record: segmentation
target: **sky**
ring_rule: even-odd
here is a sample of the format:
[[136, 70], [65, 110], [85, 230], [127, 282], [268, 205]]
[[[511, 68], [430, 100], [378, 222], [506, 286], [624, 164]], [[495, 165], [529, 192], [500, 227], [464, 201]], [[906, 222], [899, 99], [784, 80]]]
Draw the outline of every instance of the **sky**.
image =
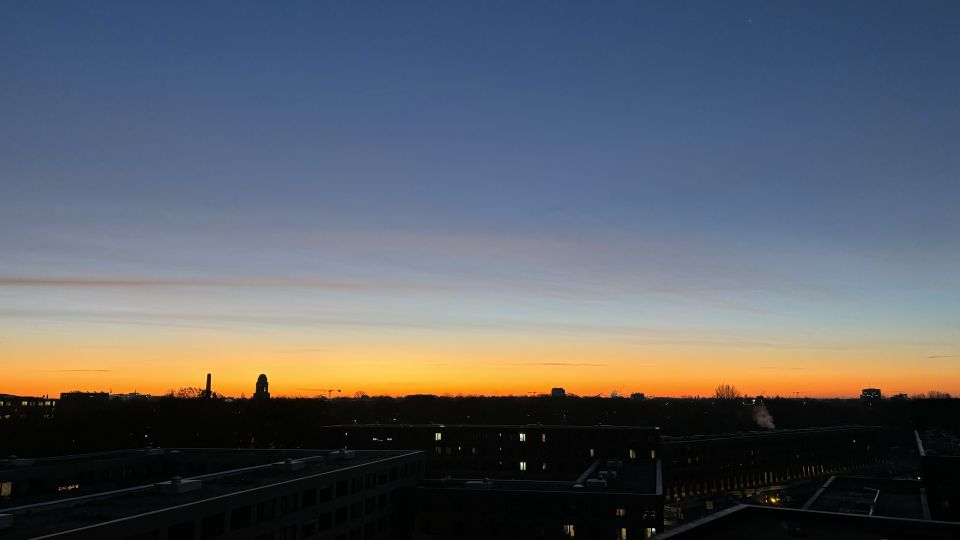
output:
[[461, 1], [407, 2], [43, 2], [8, 0], [0, 6], [0, 393], [51, 394], [72, 390], [155, 393], [202, 384], [208, 371], [219, 393], [251, 395], [258, 373], [267, 373], [274, 395], [435, 394], [527, 394], [560, 386], [578, 394], [710, 395], [720, 382], [762, 395], [852, 396], [870, 385], [886, 392], [960, 391], [960, 4], [954, 1], [664, 2]]

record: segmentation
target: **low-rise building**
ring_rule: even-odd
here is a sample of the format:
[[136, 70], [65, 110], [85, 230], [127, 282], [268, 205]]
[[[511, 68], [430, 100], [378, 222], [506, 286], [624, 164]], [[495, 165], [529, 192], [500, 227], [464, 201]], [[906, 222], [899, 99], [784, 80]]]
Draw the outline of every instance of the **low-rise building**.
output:
[[[6, 540], [22, 540], [34, 538], [66, 539], [187, 540], [219, 539], [289, 540], [314, 537], [338, 540], [366, 538], [407, 538], [412, 520], [407, 505], [409, 492], [423, 473], [422, 452], [295, 450], [250, 450], [151, 449], [147, 450], [11, 462], [0, 468], [0, 480], [11, 483], [11, 496], [23, 490], [30, 503], [15, 502], [12, 496], [0, 508], [0, 535]], [[69, 470], [85, 462], [96, 473], [87, 486], [69, 478], [66, 491], [33, 490], [32, 481]], [[137, 481], [117, 489], [111, 481], [102, 482], [102, 472], [110, 470], [138, 471]], [[183, 471], [183, 476], [163, 477], [171, 470]]]
[[640, 461], [598, 460], [575, 480], [546, 480], [436, 479], [422, 481], [416, 489], [414, 538], [418, 540], [476, 538], [606, 538], [617, 539], [650, 538], [663, 529], [663, 502], [659, 462], [652, 460]]
[[917, 446], [921, 461], [921, 476], [933, 519], [960, 521], [960, 437], [953, 429], [933, 427], [914, 432]]
[[356, 424], [320, 427], [323, 446], [353, 448], [416, 449], [426, 453], [427, 477], [483, 478], [563, 480], [576, 478], [599, 458], [627, 460], [658, 460], [660, 444], [659, 428], [609, 425], [585, 426], [529, 424], [523, 425], [417, 424]]
[[53, 418], [56, 410], [58, 400], [48, 397], [26, 396], [21, 396], [6, 394], [0, 394], [0, 421], [5, 421], [23, 419], [49, 419]]

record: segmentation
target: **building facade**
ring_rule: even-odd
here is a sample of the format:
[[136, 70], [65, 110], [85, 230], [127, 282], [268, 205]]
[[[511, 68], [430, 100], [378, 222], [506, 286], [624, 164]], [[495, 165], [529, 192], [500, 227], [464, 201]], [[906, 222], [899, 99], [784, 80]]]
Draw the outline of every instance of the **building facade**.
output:
[[521, 425], [380, 424], [329, 426], [320, 428], [324, 446], [347, 448], [421, 449], [426, 455], [428, 478], [440, 478], [448, 476], [460, 478], [540, 479], [546, 480], [574, 479], [599, 458], [631, 461], [659, 459], [660, 437], [658, 428], [650, 427], [615, 426]]
[[[214, 539], [288, 540], [313, 538], [337, 540], [354, 540], [364, 538], [406, 538], [411, 527], [408, 494], [423, 473], [423, 457], [421, 452], [285, 451], [255, 451], [247, 455], [237, 451], [164, 449], [143, 456], [161, 469], [166, 457], [182, 466], [203, 468], [214, 462], [227, 466], [237, 461], [267, 461], [254, 465], [223, 469], [213, 473], [174, 478], [113, 490], [104, 485], [85, 493], [67, 497], [53, 497], [21, 505], [0, 507], [0, 535], [6, 540], [20, 540], [39, 537], [55, 539], [193, 540]], [[136, 468], [136, 457], [125, 455], [117, 458]], [[74, 461], [98, 460], [75, 455]], [[27, 469], [34, 465], [22, 464], [18, 468]]]

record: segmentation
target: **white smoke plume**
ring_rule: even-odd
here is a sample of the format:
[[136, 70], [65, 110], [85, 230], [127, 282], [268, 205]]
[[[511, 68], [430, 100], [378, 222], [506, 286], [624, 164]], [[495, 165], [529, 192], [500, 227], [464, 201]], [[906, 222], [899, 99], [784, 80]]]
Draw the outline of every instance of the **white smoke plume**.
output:
[[760, 403], [753, 408], [753, 418], [756, 424], [762, 428], [771, 430], [775, 429], [773, 418], [764, 404]]

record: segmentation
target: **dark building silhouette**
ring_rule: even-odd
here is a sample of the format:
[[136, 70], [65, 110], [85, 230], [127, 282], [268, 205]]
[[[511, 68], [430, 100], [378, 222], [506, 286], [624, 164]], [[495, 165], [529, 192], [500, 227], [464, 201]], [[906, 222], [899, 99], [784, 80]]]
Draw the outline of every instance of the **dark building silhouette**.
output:
[[679, 522], [700, 517], [708, 507], [717, 507], [730, 500], [778, 489], [797, 481], [851, 472], [877, 466], [884, 460], [888, 446], [888, 430], [879, 427], [841, 426], [837, 427], [759, 431], [723, 435], [668, 437], [661, 438], [667, 519]]
[[575, 478], [599, 459], [644, 460], [658, 461], [660, 441], [659, 428], [635, 426], [510, 425], [437, 424], [344, 424], [317, 428], [322, 446], [363, 449], [407, 449], [424, 451], [427, 457], [427, 478], [457, 477], [462, 478], [539, 479], [550, 480]]
[[659, 464], [653, 460], [612, 460], [597, 460], [574, 480], [505, 480], [448, 478], [423, 480], [416, 487], [413, 498], [415, 522], [413, 538], [419, 540], [482, 538], [518, 539], [525, 538], [560, 539], [572, 538], [649, 539], [662, 530], [663, 499], [659, 479]]
[[19, 396], [7, 394], [0, 394], [0, 421], [4, 421], [30, 419], [52, 419], [56, 410], [57, 400], [47, 397], [23, 396]]
[[58, 411], [62, 413], [82, 413], [104, 409], [109, 405], [110, 399], [109, 393], [105, 392], [91, 392], [73, 391], [61, 393], [58, 407]]
[[129, 539], [195, 540], [216, 538], [228, 540], [323, 538], [409, 538], [412, 522], [403, 494], [409, 493], [423, 472], [423, 455], [419, 452], [300, 450], [163, 449], [145, 449], [28, 460], [0, 460], [0, 484], [6, 494], [0, 504], [0, 538], [11, 540], [53, 537], [74, 540]]
[[265, 374], [260, 374], [256, 382], [255, 392], [253, 396], [256, 399], [269, 399], [270, 397], [268, 386], [268, 382], [267, 378]]
[[92, 392], [73, 391], [69, 392], [64, 392], [60, 394], [60, 402], [65, 404], [82, 403], [91, 403], [105, 404], [109, 402], [109, 393], [105, 392]]
[[646, 538], [663, 529], [663, 493], [659, 454], [659, 431], [658, 427], [541, 425], [398, 424], [386, 425], [355, 424], [328, 426], [318, 429], [323, 445], [356, 448], [410, 449], [424, 451], [426, 463], [425, 479], [416, 489], [414, 539], [504, 538]]
[[960, 521], [960, 436], [951, 429], [930, 427], [921, 431], [914, 431], [917, 448], [921, 461], [921, 476], [925, 489], [933, 519]]
[[560, 387], [555, 387], [551, 389], [551, 396], [556, 398], [558, 397], [560, 398], [565, 397], [566, 393], [564, 388]]
[[866, 404], [875, 404], [880, 402], [882, 398], [881, 390], [877, 388], [863, 388], [860, 397], [861, 401]]
[[208, 399], [212, 398], [211, 377], [211, 373], [207, 373], [206, 378], [206, 383], [203, 398]]

